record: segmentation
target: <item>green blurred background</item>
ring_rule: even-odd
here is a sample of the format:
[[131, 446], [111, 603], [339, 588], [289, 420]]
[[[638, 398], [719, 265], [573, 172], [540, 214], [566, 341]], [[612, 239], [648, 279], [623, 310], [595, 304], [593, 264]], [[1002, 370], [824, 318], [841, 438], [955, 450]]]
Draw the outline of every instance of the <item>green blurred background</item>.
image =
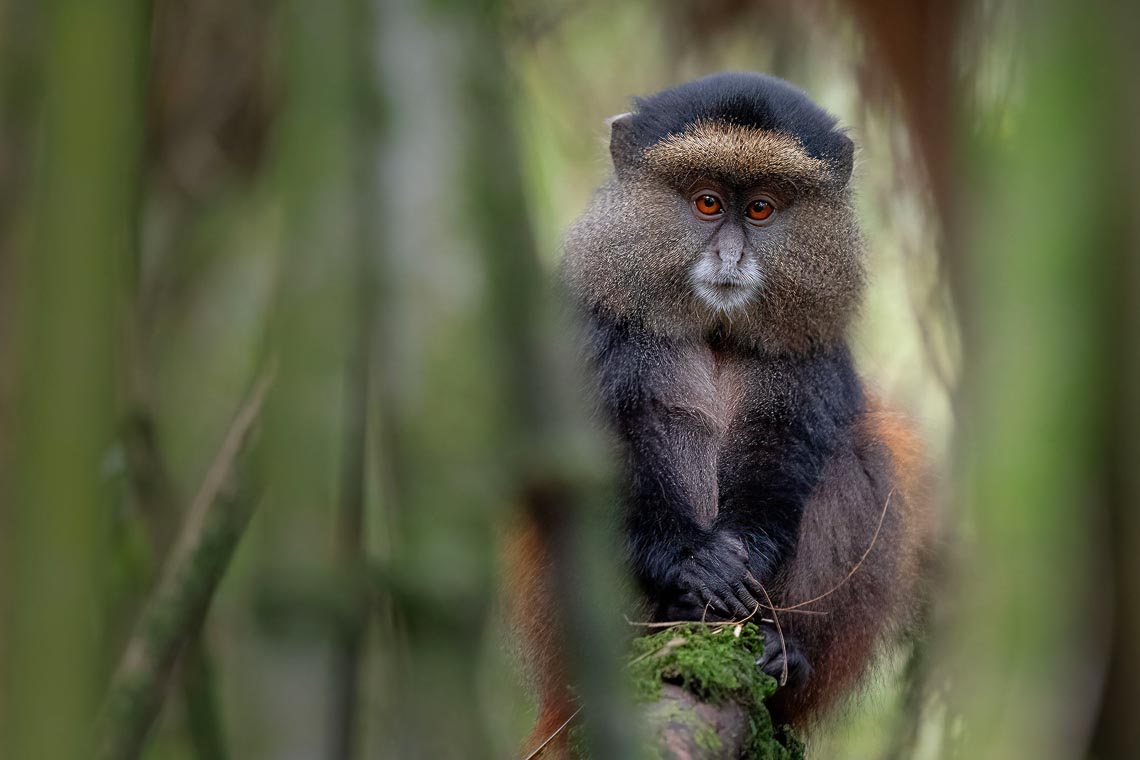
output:
[[[949, 538], [932, 635], [913, 669], [901, 652], [809, 749], [810, 757], [1139, 757], [1140, 595], [1137, 452], [1140, 134], [1138, 15], [1131, 3], [706, 0], [502, 0], [0, 0], [0, 758], [512, 757], [533, 713], [500, 619], [496, 546], [534, 483], [562, 482], [583, 518], [570, 521], [585, 600], [567, 601], [586, 650], [583, 694], [612, 695], [620, 628], [589, 601], [611, 586], [614, 558], [603, 534], [608, 468], [566, 380], [569, 344], [550, 287], [562, 234], [608, 171], [605, 120], [642, 95], [715, 70], [761, 70], [792, 80], [838, 117], [856, 141], [856, 201], [867, 239], [871, 285], [852, 343], [867, 382], [922, 430], [939, 485], [937, 502]], [[599, 758], [625, 747], [618, 704], [591, 737]]]

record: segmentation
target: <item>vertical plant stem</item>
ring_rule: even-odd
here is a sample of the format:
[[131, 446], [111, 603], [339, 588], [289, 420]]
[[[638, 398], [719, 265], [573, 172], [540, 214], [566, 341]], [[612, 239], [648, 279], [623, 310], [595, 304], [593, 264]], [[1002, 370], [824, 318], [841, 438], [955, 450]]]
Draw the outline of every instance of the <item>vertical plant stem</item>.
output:
[[468, 26], [479, 35], [464, 78], [467, 113], [467, 186], [471, 200], [471, 229], [486, 271], [491, 315], [489, 329], [495, 344], [503, 395], [510, 400], [501, 420], [510, 482], [524, 511], [538, 530], [552, 566], [552, 595], [559, 600], [561, 633], [576, 688], [581, 698], [587, 745], [596, 757], [629, 757], [634, 753], [629, 712], [623, 704], [618, 636], [615, 631], [619, 567], [605, 548], [611, 539], [596, 509], [604, 502], [589, 492], [607, 474], [603, 466], [582, 467], [573, 450], [582, 431], [576, 427], [581, 410], [575, 406], [570, 372], [561, 371], [568, 357], [550, 347], [565, 345], [551, 306], [558, 298], [541, 268], [528, 215], [518, 213], [519, 199], [527, 197], [512, 112], [510, 70], [503, 55], [504, 44], [498, 22], [504, 7], [496, 0], [469, 4]]
[[99, 643], [96, 577], [110, 494], [103, 468], [110, 449], [116, 412], [123, 283], [136, 236], [137, 171], [141, 152], [147, 4], [141, 0], [90, 3], [85, 0], [57, 0], [44, 5], [40, 88], [42, 96], [30, 215], [19, 254], [18, 371], [12, 481], [4, 499], [3, 564], [3, 714], [0, 718], [0, 755], [11, 758], [75, 758], [86, 753], [96, 694], [95, 677]]
[[[266, 572], [302, 579], [326, 578], [338, 571], [340, 583], [358, 584], [362, 550], [364, 464], [368, 383], [366, 359], [357, 343], [366, 340], [361, 307], [360, 241], [356, 176], [359, 135], [355, 35], [359, 33], [356, 0], [335, 0], [321, 4], [294, 0], [282, 4], [284, 106], [275, 137], [274, 189], [283, 210], [285, 235], [269, 338], [281, 364], [280, 381], [267, 415], [264, 455], [265, 473], [273, 484], [273, 522], [266, 535], [281, 563], [272, 562]], [[329, 620], [317, 645], [301, 648], [279, 641], [266, 644], [282, 688], [297, 690], [298, 698], [278, 703], [269, 721], [282, 729], [274, 733], [267, 753], [351, 758], [356, 728], [361, 608], [353, 592], [351, 613]], [[315, 668], [327, 676], [309, 689]]]
[[346, 582], [352, 585], [353, 611], [342, 630], [333, 652], [329, 757], [335, 760], [350, 760], [355, 754], [359, 704], [361, 652], [370, 618], [364, 584], [366, 569], [365, 542], [365, 509], [371, 388], [372, 346], [374, 341], [375, 297], [375, 237], [372, 233], [375, 167], [371, 142], [372, 91], [367, 55], [370, 50], [371, 19], [360, 1], [350, 1], [350, 13], [356, 21], [350, 37], [354, 62], [353, 70], [352, 133], [356, 149], [354, 220], [358, 232], [353, 244], [353, 260], [347, 268], [354, 281], [349, 328], [354, 332], [346, 363], [344, 445], [336, 535], [337, 560]]
[[492, 351], [485, 267], [472, 247], [470, 230], [463, 213], [468, 191], [459, 165], [466, 155], [463, 128], [468, 118], [465, 105], [455, 95], [472, 63], [468, 47], [475, 38], [467, 5], [394, 0], [377, 5], [381, 21], [375, 49], [377, 74], [388, 105], [383, 160], [385, 194], [376, 212], [384, 218], [381, 333], [384, 361], [376, 364], [382, 487], [393, 536], [384, 568], [394, 630], [385, 642], [389, 711], [384, 751], [393, 756], [471, 759], [493, 756], [484, 720], [480, 676], [494, 574], [494, 524], [510, 497], [502, 490], [507, 457], [500, 363]]
[[1140, 511], [1136, 510], [1140, 500], [1140, 443], [1135, 432], [1140, 421], [1140, 218], [1135, 211], [1140, 192], [1140, 97], [1131, 76], [1140, 66], [1140, 51], [1134, 43], [1133, 33], [1140, 23], [1140, 8], [1131, 2], [1110, 3], [1108, 13], [1113, 22], [1111, 66], [1119, 78], [1112, 96], [1120, 110], [1110, 129], [1116, 168], [1109, 179], [1107, 203], [1111, 203], [1121, 250], [1111, 289], [1111, 353], [1115, 370], [1107, 390], [1110, 407], [1107, 467], [1107, 539], [1113, 580], [1106, 594], [1113, 606], [1105, 690], [1100, 703], [1091, 750], [1094, 757], [1140, 757], [1140, 725], [1135, 718], [1136, 705], [1140, 703]]
[[[1111, 176], [1124, 171], [1115, 138], [1117, 93], [1134, 85], [1131, 72], [1116, 69], [1109, 44], [1111, 28], [1106, 17], [1070, 0], [1045, 0], [1021, 17], [1023, 79], [1003, 121], [1017, 125], [1009, 136], [1001, 129], [968, 132], [960, 197], [964, 237], [954, 252], [960, 311], [964, 317], [964, 410], [967, 416], [959, 448], [959, 491], [974, 536], [957, 582], [962, 601], [946, 641], [952, 643], [952, 703], [963, 715], [960, 755], [971, 759], [1083, 757], [1100, 692], [1105, 613], [1101, 591], [1107, 582], [1102, 533], [1111, 505], [1101, 484], [1110, 458], [1108, 421], [1117, 416], [1109, 389], [1121, 358], [1113, 346], [1113, 285], [1123, 268], [1122, 222], [1135, 208], [1121, 203]], [[1051, 185], [1056, 177], [1065, 177], [1066, 196], [1074, 199], [1068, 220], [1043, 216], [1038, 209], [1056, 195]], [[1073, 641], [1081, 641], [1082, 656], [1072, 657]]]

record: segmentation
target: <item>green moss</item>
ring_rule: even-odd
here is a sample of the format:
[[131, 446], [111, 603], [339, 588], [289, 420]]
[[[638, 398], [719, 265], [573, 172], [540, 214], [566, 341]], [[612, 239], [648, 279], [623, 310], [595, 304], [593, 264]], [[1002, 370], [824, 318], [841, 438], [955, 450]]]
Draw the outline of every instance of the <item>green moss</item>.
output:
[[[708, 625], [693, 623], [675, 626], [634, 640], [628, 668], [635, 701], [654, 704], [663, 696], [663, 683], [676, 684], [698, 696], [703, 701], [714, 704], [733, 702], [742, 706], [748, 715], [749, 735], [743, 757], [749, 760], [804, 760], [804, 746], [785, 728], [775, 728], [763, 701], [777, 689], [777, 682], [755, 666], [763, 651], [763, 638], [755, 624], [731, 625]], [[697, 746], [715, 751], [722, 746], [721, 737], [699, 717], [673, 703], [653, 706], [655, 723], [676, 723], [689, 727]], [[570, 728], [569, 741], [573, 755], [580, 759], [589, 758], [582, 725]], [[663, 754], [658, 746], [643, 747], [639, 760], [661, 760]]]
[[[742, 706], [748, 714], [750, 735], [746, 757], [755, 760], [802, 760], [804, 753], [803, 745], [784, 730], [776, 730], [763, 702], [777, 687], [776, 681], [758, 669], [755, 662], [763, 654], [763, 639], [757, 627], [750, 623], [739, 626], [711, 626], [693, 623], [676, 626], [635, 640], [629, 669], [637, 701], [652, 702], [662, 697], [662, 683], [676, 683], [706, 701], [717, 705], [732, 701]], [[719, 745], [720, 739], [710, 730], [695, 732], [699, 742], [710, 741], [709, 747]]]

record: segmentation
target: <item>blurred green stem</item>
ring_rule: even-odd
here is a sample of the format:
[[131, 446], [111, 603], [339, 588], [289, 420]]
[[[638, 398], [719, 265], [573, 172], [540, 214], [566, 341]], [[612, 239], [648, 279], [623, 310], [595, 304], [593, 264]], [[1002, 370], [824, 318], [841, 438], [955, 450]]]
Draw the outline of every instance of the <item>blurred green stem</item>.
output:
[[225, 740], [225, 733], [221, 718], [222, 713], [218, 704], [213, 662], [205, 640], [200, 632], [186, 643], [181, 666], [181, 686], [186, 711], [189, 735], [196, 755], [200, 760], [227, 760], [229, 754]]
[[[139, 513], [149, 534], [152, 556], [158, 558], [167, 556], [174, 537], [173, 530], [178, 516], [175, 507], [181, 502], [158, 442], [155, 422], [149, 410], [149, 403], [141, 399], [135, 402], [142, 407], [132, 416], [125, 434], [125, 445], [132, 489], [139, 504]], [[185, 704], [189, 734], [197, 755], [202, 760], [224, 760], [228, 755], [225, 745], [222, 716], [216, 693], [208, 644], [201, 633], [189, 640], [183, 657], [179, 687]]]
[[[1103, 486], [1112, 451], [1110, 422], [1123, 414], [1111, 392], [1122, 368], [1112, 299], [1125, 267], [1125, 228], [1135, 213], [1135, 197], [1121, 194], [1129, 160], [1116, 136], [1121, 94], [1135, 86], [1133, 72], [1119, 68], [1110, 45], [1112, 26], [1106, 14], [1070, 0], [1037, 2], [1021, 19], [1023, 79], [999, 126], [965, 132], [958, 214], [949, 225], [963, 231], [952, 260], [964, 330], [963, 430], [958, 445], [958, 491], [969, 531], [968, 559], [959, 567], [960, 606], [946, 635], [953, 675], [951, 707], [962, 711], [959, 756], [982, 759], [1083, 757], [1100, 695], [1107, 613], [1106, 517], [1112, 513], [1111, 493]], [[1059, 180], [1070, 203], [1064, 215], [1041, 214], [1057, 197]]]
[[1110, 128], [1117, 168], [1107, 180], [1110, 188], [1107, 201], [1112, 204], [1121, 250], [1110, 291], [1112, 352], [1116, 370], [1107, 390], [1110, 406], [1107, 472], [1107, 543], [1114, 582], [1106, 593], [1114, 607], [1110, 632], [1111, 638], [1105, 688], [1094, 733], [1092, 751], [1100, 758], [1140, 757], [1140, 726], [1135, 717], [1140, 698], [1140, 511], [1136, 510], [1140, 502], [1140, 443], [1135, 432], [1140, 421], [1140, 216], [1135, 212], [1140, 192], [1140, 94], [1135, 85], [1133, 73], [1140, 69], [1140, 50], [1132, 39], [1140, 23], [1140, 9], [1135, 2], [1109, 3], [1114, 54], [1111, 63], [1116, 72], [1128, 72], [1115, 91], [1121, 111]]
[[371, 387], [372, 348], [375, 338], [375, 236], [372, 232], [372, 209], [376, 207], [374, 151], [369, 150], [372, 135], [369, 105], [374, 97], [368, 59], [372, 19], [364, 10], [362, 1], [349, 2], [349, 12], [356, 19], [350, 38], [355, 64], [353, 68], [352, 135], [358, 156], [353, 179], [356, 185], [353, 222], [358, 229], [349, 271], [355, 283], [350, 296], [353, 300], [350, 328], [355, 334], [347, 350], [343, 457], [336, 531], [337, 559], [344, 576], [353, 587], [354, 613], [340, 634], [333, 656], [332, 670], [330, 759], [349, 760], [355, 756], [360, 681], [361, 653], [370, 616], [362, 580], [366, 571], [365, 542], [365, 510]]
[[[559, 353], [555, 330], [567, 328], [552, 315], [559, 296], [542, 275], [529, 217], [518, 212], [519, 199], [526, 197], [512, 111], [510, 70], [502, 52], [505, 47], [497, 21], [504, 8], [500, 3], [489, 0], [475, 5], [467, 24], [480, 34], [463, 78], [468, 118], [466, 179], [471, 200], [470, 227], [487, 274], [491, 324], [505, 404], [501, 421], [508, 474], [527, 519], [535, 524], [552, 565], [553, 595], [560, 601], [559, 625], [575, 685], [581, 699], [586, 742], [594, 758], [625, 758], [634, 755], [631, 713], [622, 699], [620, 640], [613, 624], [617, 617], [620, 567], [608, 549], [612, 537], [601, 513], [609, 507], [612, 493], [590, 494], [608, 473], [594, 461], [583, 467], [573, 454], [582, 432], [576, 425], [582, 412], [575, 399], [572, 371], [566, 371], [566, 352]], [[588, 445], [602, 447], [592, 435]]]
[[150, 728], [161, 708], [168, 681], [177, 658], [188, 641], [197, 636], [211, 600], [251, 516], [256, 499], [241, 488], [232, 497], [223, 493], [233, 478], [235, 466], [262, 407], [270, 385], [270, 376], [262, 378], [239, 410], [186, 515], [173, 551], [163, 569], [162, 577], [134, 629], [112, 681], [102, 717], [100, 756], [109, 760], [138, 758]]
[[147, 11], [144, 0], [91, 3], [84, 0], [45, 2], [38, 90], [41, 95], [29, 219], [17, 240], [19, 288], [16, 412], [11, 488], [6, 492], [2, 551], [4, 672], [0, 722], [0, 757], [48, 760], [83, 756], [94, 711], [99, 640], [96, 604], [110, 485], [104, 469], [113, 438], [122, 322], [122, 286], [135, 243], [138, 167], [141, 150]]

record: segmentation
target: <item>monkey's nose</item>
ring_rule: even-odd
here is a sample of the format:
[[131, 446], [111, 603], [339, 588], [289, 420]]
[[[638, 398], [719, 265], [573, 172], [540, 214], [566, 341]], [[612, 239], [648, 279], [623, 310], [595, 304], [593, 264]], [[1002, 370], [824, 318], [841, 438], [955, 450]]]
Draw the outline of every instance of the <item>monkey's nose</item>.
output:
[[716, 241], [718, 255], [723, 264], [730, 266], [734, 266], [739, 263], [742, 257], [745, 243], [743, 232], [734, 225], [725, 225], [721, 230]]
[[735, 266], [741, 261], [743, 253], [743, 246], [721, 246], [718, 251], [718, 256], [722, 263], [727, 266]]

